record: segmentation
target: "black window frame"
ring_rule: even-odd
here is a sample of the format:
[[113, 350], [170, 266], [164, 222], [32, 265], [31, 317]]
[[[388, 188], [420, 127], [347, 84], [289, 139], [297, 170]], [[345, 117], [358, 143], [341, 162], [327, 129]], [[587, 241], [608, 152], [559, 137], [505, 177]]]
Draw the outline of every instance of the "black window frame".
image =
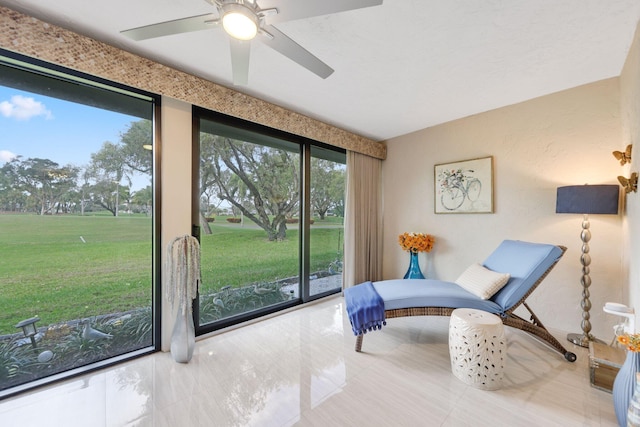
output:
[[[310, 219], [312, 215], [312, 210], [310, 204], [310, 182], [311, 146], [316, 147], [346, 156], [346, 150], [302, 136], [193, 105], [192, 112], [192, 202], [191, 210], [192, 228], [192, 235], [200, 240], [199, 215], [199, 197], [200, 123], [201, 119], [212, 121], [224, 126], [238, 129], [237, 135], [252, 134], [259, 134], [270, 140], [279, 139], [300, 145], [300, 166], [301, 176], [300, 209], [299, 270], [300, 288], [301, 292], [299, 298], [259, 309], [243, 314], [223, 319], [203, 325], [199, 324], [199, 295], [194, 301], [193, 313], [196, 332], [196, 336], [202, 335], [272, 314], [293, 307], [339, 293], [342, 289], [335, 289], [311, 295], [309, 283], [310, 269]], [[274, 147], [274, 143], [268, 143], [263, 145]], [[252, 141], [251, 143], [260, 144], [260, 141]]]
[[[101, 103], [97, 105], [75, 97], [82, 95], [82, 90], [100, 90], [102, 95], [108, 97], [110, 93], [117, 93], [135, 98], [146, 98], [151, 102], [153, 138], [152, 183], [153, 193], [151, 275], [152, 344], [146, 347], [46, 377], [0, 391], [0, 401], [27, 391], [69, 379], [130, 360], [157, 352], [161, 350], [162, 330], [162, 296], [161, 223], [161, 209], [162, 205], [161, 190], [161, 141], [160, 137], [161, 121], [161, 96], [147, 91], [25, 55], [0, 48], [0, 65], [30, 73], [39, 78], [51, 78], [74, 85], [74, 96], [64, 97], [42, 93], [43, 95], [100, 108]], [[14, 85], [7, 85], [21, 90], [20, 81], [14, 80]], [[128, 109], [126, 113], [137, 117], [135, 110]], [[110, 111], [124, 112], [113, 107]], [[53, 86], [54, 93], [60, 89]], [[102, 100], [109, 105], [111, 100]]]

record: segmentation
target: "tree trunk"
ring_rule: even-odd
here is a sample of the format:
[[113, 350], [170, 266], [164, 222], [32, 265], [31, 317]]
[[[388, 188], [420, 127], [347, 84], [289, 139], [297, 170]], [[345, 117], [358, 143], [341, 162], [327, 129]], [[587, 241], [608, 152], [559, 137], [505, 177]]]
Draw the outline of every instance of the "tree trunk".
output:
[[208, 222], [207, 221], [203, 213], [201, 212], [200, 211], [199, 218], [199, 219], [201, 234], [205, 234], [209, 235], [213, 233], [212, 232]]
[[287, 222], [283, 221], [279, 223], [278, 227], [277, 240], [280, 241], [284, 240], [286, 237], [286, 223]]

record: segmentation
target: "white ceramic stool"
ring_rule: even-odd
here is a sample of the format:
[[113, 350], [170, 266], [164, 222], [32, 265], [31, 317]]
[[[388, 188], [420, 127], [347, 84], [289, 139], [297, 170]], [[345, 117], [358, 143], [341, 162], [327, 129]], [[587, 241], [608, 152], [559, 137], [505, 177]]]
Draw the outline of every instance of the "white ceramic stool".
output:
[[462, 381], [477, 388], [487, 390], [495, 390], [501, 387], [504, 374], [504, 366], [506, 359], [506, 341], [503, 324], [499, 317], [493, 314], [479, 310], [471, 309], [456, 309], [451, 313], [449, 329], [449, 348], [452, 371], [455, 376]]

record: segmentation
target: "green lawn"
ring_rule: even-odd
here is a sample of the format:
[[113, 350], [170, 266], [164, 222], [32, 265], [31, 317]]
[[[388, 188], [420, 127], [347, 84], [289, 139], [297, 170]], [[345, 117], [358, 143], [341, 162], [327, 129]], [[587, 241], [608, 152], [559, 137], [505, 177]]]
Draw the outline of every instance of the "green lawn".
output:
[[[151, 299], [151, 219], [144, 216], [64, 216], [0, 215], [0, 334], [16, 333], [14, 325], [24, 319], [37, 315], [42, 319], [38, 326], [48, 325], [89, 316], [126, 311], [134, 308], [148, 306]], [[229, 224], [221, 219], [211, 224], [212, 235], [202, 235], [202, 292], [208, 292], [227, 285], [242, 286], [251, 283], [285, 278], [298, 275], [298, 226], [293, 224], [286, 240], [281, 242], [269, 242], [264, 231], [247, 224], [243, 227]], [[336, 258], [342, 233], [335, 218], [313, 224], [311, 238], [312, 270], [322, 269]]]

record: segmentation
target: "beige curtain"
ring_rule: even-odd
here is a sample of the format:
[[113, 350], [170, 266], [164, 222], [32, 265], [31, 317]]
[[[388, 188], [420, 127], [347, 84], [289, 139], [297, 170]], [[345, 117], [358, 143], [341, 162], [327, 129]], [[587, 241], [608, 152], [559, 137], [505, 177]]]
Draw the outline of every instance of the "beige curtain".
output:
[[381, 175], [382, 161], [368, 156], [351, 151], [347, 151], [347, 175], [345, 217], [344, 266], [343, 288], [347, 288], [368, 280], [374, 281], [382, 279], [382, 206]]

